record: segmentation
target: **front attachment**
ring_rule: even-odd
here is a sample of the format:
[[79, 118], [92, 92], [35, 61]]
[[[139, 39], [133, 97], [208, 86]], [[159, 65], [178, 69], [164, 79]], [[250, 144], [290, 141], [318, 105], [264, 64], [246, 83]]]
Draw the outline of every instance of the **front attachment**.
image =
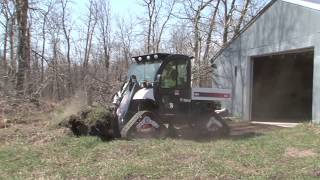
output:
[[158, 120], [159, 118], [153, 112], [149, 111], [138, 111], [125, 125], [122, 129], [121, 132], [121, 137], [126, 139], [141, 138], [159, 138], [163, 136], [166, 129], [162, 123]]
[[202, 132], [202, 135], [204, 135], [208, 137], [216, 137], [214, 138], [221, 137], [225, 137], [229, 135], [230, 131], [230, 129], [228, 125], [218, 114], [215, 113], [210, 116], [203, 119], [201, 123], [197, 125], [200, 130], [199, 132]]

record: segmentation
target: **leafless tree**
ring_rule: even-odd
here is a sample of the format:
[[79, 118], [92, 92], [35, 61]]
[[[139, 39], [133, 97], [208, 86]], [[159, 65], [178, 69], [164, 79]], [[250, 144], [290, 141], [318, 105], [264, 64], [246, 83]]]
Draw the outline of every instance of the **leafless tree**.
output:
[[30, 42], [29, 39], [30, 39], [28, 31], [28, 9], [29, 5], [28, 4], [28, 0], [16, 0], [15, 2], [15, 6], [17, 14], [18, 35], [18, 50], [17, 54], [19, 65], [18, 63], [17, 80], [16, 86], [17, 94], [19, 95], [23, 95], [24, 93], [25, 74], [28, 67], [29, 57], [28, 50], [30, 46], [28, 43]]
[[97, 18], [98, 18], [96, 13], [97, 11], [97, 5], [95, 1], [94, 0], [90, 0], [88, 8], [87, 25], [86, 23], [87, 28], [86, 33], [84, 58], [83, 65], [83, 75], [82, 79], [84, 82], [87, 73], [88, 71], [88, 67], [90, 56], [92, 45], [93, 36], [97, 22]]
[[217, 0], [216, 4], [213, 8], [212, 14], [210, 20], [209, 28], [208, 29], [204, 52], [203, 59], [206, 65], [208, 65], [209, 59], [209, 54], [210, 50], [212, 47], [212, 36], [217, 25], [216, 26], [217, 17], [216, 19], [219, 9], [219, 7], [221, 0]]
[[121, 49], [125, 65], [125, 70], [127, 70], [129, 66], [129, 61], [131, 56], [132, 56], [131, 52], [132, 50], [131, 48], [133, 36], [133, 26], [132, 22], [127, 22], [123, 19], [118, 21], [118, 32], [117, 32], [119, 39], [119, 48]]
[[41, 73], [40, 77], [41, 79], [41, 83], [43, 83], [44, 79], [44, 60], [46, 44], [46, 29], [48, 18], [48, 16], [50, 12], [53, 7], [53, 2], [52, 4], [51, 0], [47, 6], [46, 10], [43, 10], [42, 13], [43, 16], [42, 21], [42, 29], [41, 27], [42, 33], [42, 42], [41, 59]]
[[67, 45], [67, 60], [68, 64], [67, 75], [67, 85], [68, 93], [73, 94], [72, 78], [71, 67], [71, 59], [70, 55], [71, 47], [71, 39], [70, 35], [71, 31], [72, 30], [70, 26], [68, 28], [66, 23], [67, 19], [67, 6], [69, 2], [69, 0], [60, 0], [61, 5], [62, 9], [62, 26], [63, 34], [65, 38]]
[[[200, 83], [201, 63], [202, 45], [203, 41], [202, 28], [201, 28], [203, 16], [203, 12], [206, 8], [210, 6], [213, 1], [214, 0], [188, 0], [183, 3], [184, 10], [185, 12], [185, 16], [183, 17], [180, 16], [179, 18], [188, 20], [192, 25], [192, 29], [193, 39], [192, 44], [194, 59], [194, 63], [195, 65], [193, 71], [194, 79], [194, 83], [192, 83], [196, 86], [201, 86]], [[211, 39], [210, 37], [210, 41], [209, 39], [207, 43], [210, 43]], [[216, 19], [211, 20], [214, 22], [215, 20]], [[219, 7], [214, 7], [217, 8]]]
[[6, 22], [1, 22], [2, 27], [3, 25], [4, 31], [4, 38], [3, 53], [2, 66], [3, 64], [4, 74], [3, 76], [4, 80], [4, 86], [5, 88], [8, 84], [8, 70], [7, 55], [7, 51], [8, 37], [10, 32], [9, 31], [9, 25], [11, 16], [10, 11], [8, 5], [8, 1], [6, 0], [2, 2], [1, 3], [1, 13], [4, 17], [4, 21]]
[[234, 36], [238, 35], [241, 29], [241, 27], [243, 24], [245, 17], [247, 14], [251, 0], [245, 0], [244, 3], [244, 4], [240, 12], [240, 16], [235, 28], [234, 32]]
[[85, 89], [87, 97], [87, 101], [88, 105], [91, 105], [92, 103], [92, 95], [93, 97], [92, 90], [92, 84], [88, 83], [86, 78], [88, 74], [89, 70], [89, 63], [91, 51], [92, 47], [93, 37], [98, 20], [97, 12], [98, 6], [97, 2], [93, 0], [90, 0], [88, 8], [87, 23], [87, 28], [86, 33], [84, 58], [83, 65], [83, 71], [82, 78], [83, 88]]
[[99, 4], [97, 11], [98, 10], [97, 14], [99, 18], [98, 21], [99, 30], [100, 34], [99, 38], [102, 42], [103, 52], [103, 60], [105, 67], [107, 77], [108, 79], [108, 74], [110, 62], [111, 40], [111, 17], [110, 6], [109, 1], [101, 0], [99, 0], [98, 2]]
[[146, 46], [146, 53], [151, 53], [159, 52], [160, 45], [165, 28], [166, 28], [169, 21], [173, 14], [173, 11], [177, 1], [175, 0], [143, 0], [143, 2], [142, 6], [146, 8], [147, 10], [148, 15], [146, 20], [147, 22], [147, 28], [146, 37], [147, 41]]

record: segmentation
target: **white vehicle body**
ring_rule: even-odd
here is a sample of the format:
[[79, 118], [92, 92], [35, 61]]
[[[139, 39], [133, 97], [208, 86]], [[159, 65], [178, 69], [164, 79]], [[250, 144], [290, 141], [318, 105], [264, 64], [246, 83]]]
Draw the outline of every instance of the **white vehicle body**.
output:
[[[191, 100], [210, 101], [231, 101], [231, 90], [229, 89], [209, 88], [192, 88]], [[148, 88], [143, 88], [136, 92], [133, 98], [133, 100], [137, 100], [148, 99], [155, 101], [154, 95], [154, 91], [152, 88], [146, 89]]]
[[137, 100], [148, 99], [155, 101], [154, 95], [154, 91], [153, 88], [148, 88], [150, 89], [145, 88], [141, 88], [143, 89], [138, 90], [133, 97], [133, 100]]
[[215, 101], [231, 101], [232, 95], [231, 89], [210, 88], [192, 88], [192, 92], [191, 99], [194, 100]]

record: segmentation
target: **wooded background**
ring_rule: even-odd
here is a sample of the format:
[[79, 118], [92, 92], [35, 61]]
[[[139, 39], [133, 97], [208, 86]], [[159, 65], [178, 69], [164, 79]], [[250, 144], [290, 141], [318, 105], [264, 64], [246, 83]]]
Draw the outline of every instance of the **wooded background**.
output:
[[88, 105], [95, 101], [107, 102], [119, 84], [126, 79], [126, 72], [131, 61], [131, 56], [162, 52], [186, 54], [194, 57], [193, 74], [196, 86], [210, 86], [213, 69], [210, 65], [210, 60], [216, 52], [225, 46], [240, 32], [241, 28], [253, 18], [260, 9], [264, 7], [268, 0], [136, 0], [140, 7], [139, 11], [143, 11], [136, 17], [125, 18], [114, 15], [109, 0], [88, 0], [81, 19], [75, 19], [70, 8], [76, 5], [72, 0], [0, 0], [0, 39], [0, 96], [28, 97], [32, 99], [45, 98], [58, 101], [72, 96], [80, 92], [86, 97]]

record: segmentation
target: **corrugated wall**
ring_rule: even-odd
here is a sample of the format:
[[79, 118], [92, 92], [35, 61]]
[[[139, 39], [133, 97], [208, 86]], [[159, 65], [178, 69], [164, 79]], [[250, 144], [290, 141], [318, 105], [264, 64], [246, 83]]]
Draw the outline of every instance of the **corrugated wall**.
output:
[[[227, 48], [217, 57], [216, 62], [218, 66], [218, 71], [222, 77], [219, 80], [221, 87], [230, 88], [233, 84], [235, 85], [233, 106], [229, 105], [230, 109], [232, 107], [234, 115], [243, 117], [246, 121], [250, 119], [251, 94], [251, 80], [252, 76], [251, 69], [251, 57], [305, 48], [314, 47], [315, 58], [314, 59], [314, 77], [313, 100], [313, 120], [320, 123], [320, 25], [319, 21], [320, 17], [320, 11], [304, 7], [279, 0], [276, 2], [263, 14], [244, 32]], [[235, 67], [237, 67], [237, 73], [235, 73]]]

